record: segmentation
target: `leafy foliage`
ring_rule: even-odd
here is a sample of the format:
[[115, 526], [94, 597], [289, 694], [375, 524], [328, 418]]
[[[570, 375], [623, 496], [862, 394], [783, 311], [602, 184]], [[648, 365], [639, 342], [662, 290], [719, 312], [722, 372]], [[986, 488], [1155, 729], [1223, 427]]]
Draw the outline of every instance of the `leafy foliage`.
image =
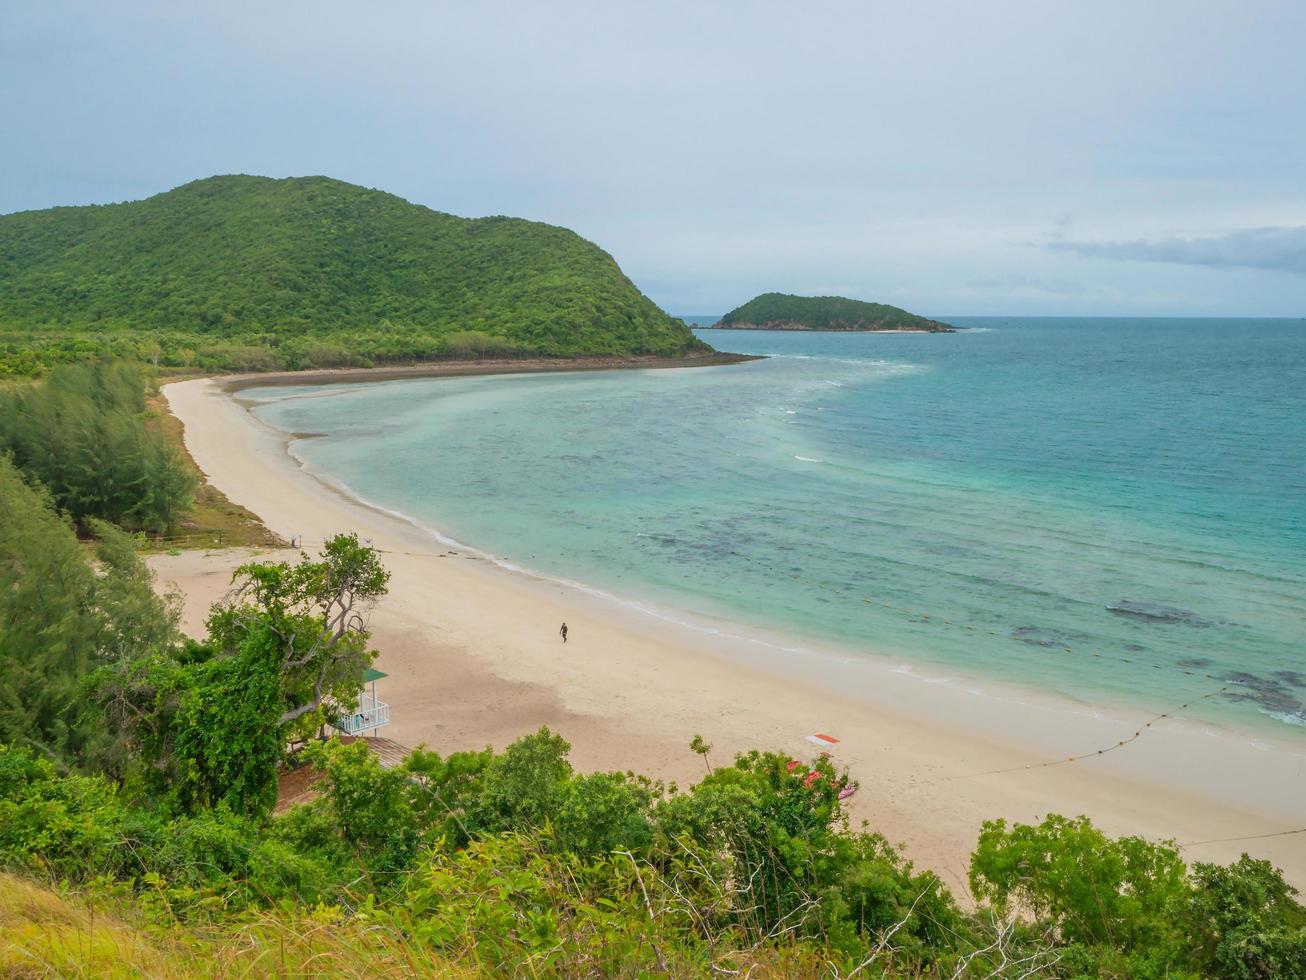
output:
[[908, 330], [930, 332], [952, 332], [954, 327], [910, 313], [898, 307], [832, 296], [808, 297], [777, 293], [765, 293], [726, 314], [715, 326], [745, 328], [853, 331]]
[[1244, 856], [1229, 867], [1200, 862], [1193, 869], [1194, 888], [1186, 903], [1185, 918], [1189, 936], [1198, 944], [1193, 960], [1200, 964], [1208, 964], [1212, 974], [1239, 980], [1268, 980], [1272, 977], [1306, 980], [1306, 910], [1294, 899], [1296, 893], [1269, 862]]
[[116, 867], [118, 845], [128, 812], [111, 783], [99, 776], [59, 775], [51, 761], [34, 756], [29, 750], [0, 745], [0, 860], [8, 867], [41, 870], [60, 878], [86, 879]]
[[1037, 826], [1018, 824], [1008, 829], [1002, 820], [985, 822], [971, 865], [970, 885], [977, 898], [990, 900], [1000, 912], [1014, 902], [1055, 928], [1067, 946], [1066, 965], [1085, 974], [1144, 978], [1192, 975], [1247, 978], [1306, 977], [1306, 911], [1292, 897], [1295, 893], [1268, 863], [1244, 857], [1229, 867], [1198, 863], [1191, 875], [1175, 848], [1132, 837], [1110, 839], [1083, 817], [1072, 819], [1052, 814]]
[[[136, 907], [157, 923], [222, 922], [234, 930], [256, 908], [310, 907], [344, 927], [362, 924], [438, 956], [498, 975], [689, 975], [766, 965], [784, 975], [850, 975], [870, 967], [883, 976], [1023, 975], [1129, 977], [1302, 977], [1306, 914], [1277, 870], [1247, 858], [1227, 867], [1198, 865], [1191, 875], [1163, 845], [1139, 862], [1137, 841], [1100, 836], [1086, 821], [1053, 821], [1046, 829], [989, 825], [971, 873], [992, 890], [1010, 882], [1004, 902], [1064, 890], [1026, 926], [1005, 918], [994, 904], [970, 915], [958, 909], [932, 873], [918, 874], [878, 835], [849, 831], [833, 798], [817, 786], [842, 779], [827, 763], [791, 769], [782, 756], [750, 752], [681, 794], [646, 783], [633, 795], [645, 835], [629, 834], [631, 810], [587, 791], [596, 778], [564, 772], [566, 743], [544, 729], [496, 755], [414, 753], [402, 769], [385, 770], [363, 744], [330, 742], [311, 752], [325, 774], [322, 797], [274, 818], [241, 816], [222, 806], [170, 817], [127, 798], [101, 776], [64, 776], [28, 751], [0, 746], [0, 865], [76, 883], [100, 896], [135, 896]], [[448, 836], [450, 824], [504, 796], [510, 787], [527, 787], [534, 803], [503, 818], [521, 826]], [[1037, 845], [1068, 852], [1068, 860], [1034, 861], [1008, 880], [1001, 861], [985, 872], [992, 855], [1036, 857]], [[554, 829], [569, 819], [614, 845], [578, 850]], [[1120, 920], [1132, 900], [1157, 910], [1141, 929]], [[601, 773], [608, 787], [627, 785], [630, 777]], [[1127, 897], [1111, 907], [1111, 875]]]
[[1015, 899], [1040, 916], [1053, 918], [1067, 939], [1092, 945], [1139, 946], [1163, 942], [1169, 927], [1165, 912], [1186, 887], [1184, 864], [1175, 849], [1130, 836], [1112, 842], [1084, 817], [1073, 819], [1051, 814], [1040, 826], [1018, 825], [1008, 830], [1002, 820], [985, 823], [971, 864], [970, 885], [975, 896], [991, 900], [1002, 911]]
[[127, 663], [103, 677], [99, 693], [115, 726], [133, 746], [142, 763], [137, 773], [153, 794], [179, 813], [193, 813], [219, 804], [241, 814], [266, 815], [275, 803], [278, 767], [288, 740], [315, 730], [333, 714], [356, 706], [364, 671], [376, 654], [368, 648], [364, 613], [385, 590], [388, 577], [372, 550], [360, 544], [356, 535], [340, 535], [326, 541], [317, 561], [305, 558], [298, 563], [249, 563], [236, 570], [233, 595], [211, 611], [208, 642], [189, 646], [179, 655], [163, 655]]
[[197, 181], [142, 201], [104, 206], [60, 208], [0, 216], [0, 373], [29, 374], [59, 362], [109, 355], [208, 370], [263, 370], [366, 365], [378, 362], [473, 356], [640, 354], [674, 355], [707, 347], [640, 293], [605, 252], [566, 229], [505, 217], [466, 219], [429, 210], [388, 194], [319, 176], [280, 180], [236, 174]]
[[164, 434], [145, 423], [144, 380], [139, 369], [121, 362], [63, 366], [53, 371], [43, 384], [0, 391], [0, 453], [8, 452], [24, 474], [46, 486], [55, 504], [87, 528], [94, 518], [108, 521], [128, 529], [170, 533], [191, 501], [196, 481]]
[[113, 743], [84, 696], [87, 680], [96, 670], [149, 655], [176, 642], [179, 609], [176, 597], [161, 599], [153, 591], [150, 576], [125, 536], [108, 525], [96, 524], [98, 568], [91, 566], [71, 526], [55, 512], [45, 491], [28, 485], [7, 458], [0, 456], [0, 595], [0, 739], [23, 743], [64, 765], [116, 768]]

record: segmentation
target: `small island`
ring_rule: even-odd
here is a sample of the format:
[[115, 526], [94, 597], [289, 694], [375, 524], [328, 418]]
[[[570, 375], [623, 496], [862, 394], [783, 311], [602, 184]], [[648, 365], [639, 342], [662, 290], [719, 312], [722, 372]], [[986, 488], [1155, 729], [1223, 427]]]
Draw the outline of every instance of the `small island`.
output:
[[916, 315], [895, 306], [832, 296], [807, 297], [778, 293], [765, 293], [726, 314], [715, 324], [715, 328], [868, 332], [918, 332], [939, 333], [956, 332], [956, 328], [944, 323]]

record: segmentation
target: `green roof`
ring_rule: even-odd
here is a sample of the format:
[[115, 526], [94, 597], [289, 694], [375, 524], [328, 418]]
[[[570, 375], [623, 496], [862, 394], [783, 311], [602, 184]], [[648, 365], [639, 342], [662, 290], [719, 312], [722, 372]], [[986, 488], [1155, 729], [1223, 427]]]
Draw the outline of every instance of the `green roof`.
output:
[[370, 667], [364, 671], [363, 678], [364, 683], [369, 683], [388, 676], [387, 674]]

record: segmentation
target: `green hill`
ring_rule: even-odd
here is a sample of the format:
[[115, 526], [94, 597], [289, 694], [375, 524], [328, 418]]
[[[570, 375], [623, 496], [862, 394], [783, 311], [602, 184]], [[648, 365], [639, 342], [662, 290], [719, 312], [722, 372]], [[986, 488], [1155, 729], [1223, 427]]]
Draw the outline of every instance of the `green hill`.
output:
[[723, 328], [794, 330], [954, 332], [955, 328], [943, 323], [916, 315], [895, 306], [830, 296], [808, 297], [766, 292], [723, 316], [715, 326]]
[[102, 206], [66, 207], [0, 216], [0, 361], [19, 374], [87, 353], [139, 353], [181, 366], [250, 368], [304, 367], [477, 355], [558, 356], [625, 354], [674, 355], [707, 348], [639, 291], [606, 252], [567, 229], [506, 217], [466, 219], [417, 206], [389, 194], [322, 177], [275, 179], [252, 176], [223, 176], [200, 180], [142, 201]]

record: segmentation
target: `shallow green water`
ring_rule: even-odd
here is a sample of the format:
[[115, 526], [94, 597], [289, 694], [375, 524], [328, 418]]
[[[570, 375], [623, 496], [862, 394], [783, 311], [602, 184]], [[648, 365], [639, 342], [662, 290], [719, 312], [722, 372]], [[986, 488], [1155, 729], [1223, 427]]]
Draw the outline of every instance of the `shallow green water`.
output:
[[1188, 712], [1302, 739], [1306, 731], [1306, 321], [962, 319], [976, 329], [953, 335], [858, 335], [708, 331], [702, 335], [721, 349], [774, 355], [768, 361], [711, 369], [433, 380], [249, 391], [262, 418], [287, 430], [325, 434], [296, 444], [297, 454], [363, 496], [517, 564], [717, 625], [731, 621], [860, 649], [890, 651], [906, 665], [1016, 681], [1095, 702], [1165, 708], [1203, 697]]

